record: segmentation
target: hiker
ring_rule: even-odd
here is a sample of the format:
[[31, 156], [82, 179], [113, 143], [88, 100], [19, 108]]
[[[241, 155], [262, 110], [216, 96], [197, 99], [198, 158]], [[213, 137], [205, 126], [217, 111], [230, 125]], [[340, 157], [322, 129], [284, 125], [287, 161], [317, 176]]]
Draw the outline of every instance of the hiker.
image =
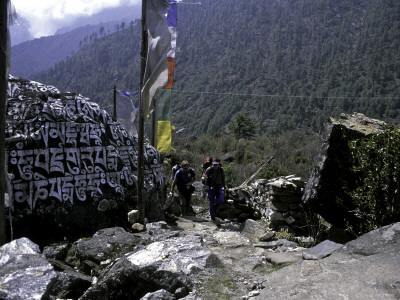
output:
[[190, 168], [188, 161], [184, 160], [181, 164], [182, 168], [178, 170], [175, 174], [174, 179], [171, 185], [170, 197], [173, 197], [174, 193], [174, 189], [175, 185], [177, 186], [180, 204], [182, 211], [182, 215], [192, 214], [190, 203], [191, 203], [191, 195], [195, 189], [193, 185], [196, 179], [196, 174], [193, 168]]
[[209, 167], [206, 171], [205, 177], [205, 181], [207, 188], [208, 198], [210, 203], [209, 205], [210, 215], [212, 220], [215, 221], [216, 209], [223, 203], [224, 199], [224, 193], [226, 188], [225, 181], [225, 177], [223, 168], [221, 167], [218, 159], [214, 158], [212, 162], [212, 166]]
[[205, 173], [209, 166], [210, 167], [212, 165], [212, 161], [211, 157], [207, 157], [205, 161], [202, 165], [202, 182], [204, 186], [205, 184]]

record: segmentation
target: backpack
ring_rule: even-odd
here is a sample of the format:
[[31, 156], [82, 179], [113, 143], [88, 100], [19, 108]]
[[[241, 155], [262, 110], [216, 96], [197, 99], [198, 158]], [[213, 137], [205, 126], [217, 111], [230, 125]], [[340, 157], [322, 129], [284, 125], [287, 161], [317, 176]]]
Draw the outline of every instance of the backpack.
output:
[[[215, 175], [214, 173], [215, 169], [211, 166], [206, 170], [208, 177], [208, 184], [206, 185], [212, 186], [214, 183], [214, 175]], [[224, 172], [222, 166], [221, 168], [221, 164], [218, 170], [218, 172]], [[221, 174], [224, 175], [224, 173]], [[212, 184], [209, 183], [211, 182]]]
[[172, 181], [175, 177], [175, 175], [178, 170], [181, 169], [181, 165], [180, 164], [176, 164], [172, 169]]

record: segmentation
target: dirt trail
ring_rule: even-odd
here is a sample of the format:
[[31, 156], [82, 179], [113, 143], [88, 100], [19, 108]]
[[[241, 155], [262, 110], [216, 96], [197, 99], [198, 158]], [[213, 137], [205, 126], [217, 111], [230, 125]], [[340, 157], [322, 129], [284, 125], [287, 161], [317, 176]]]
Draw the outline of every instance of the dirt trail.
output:
[[[245, 236], [241, 235], [239, 229], [241, 224], [225, 220], [218, 220], [214, 222], [205, 217], [180, 217], [175, 224], [187, 234], [199, 235], [203, 238], [204, 243], [217, 258], [215, 265], [196, 275], [192, 279], [195, 283], [196, 292], [195, 297], [204, 300], [227, 299], [251, 299], [252, 296], [258, 295], [260, 290], [265, 288], [266, 275], [290, 264], [295, 260], [293, 257], [301, 258], [301, 252], [303, 248], [297, 248], [266, 249], [259, 247], [255, 247]], [[271, 254], [278, 255], [279, 259], [273, 260], [278, 263], [273, 263], [270, 258]]]

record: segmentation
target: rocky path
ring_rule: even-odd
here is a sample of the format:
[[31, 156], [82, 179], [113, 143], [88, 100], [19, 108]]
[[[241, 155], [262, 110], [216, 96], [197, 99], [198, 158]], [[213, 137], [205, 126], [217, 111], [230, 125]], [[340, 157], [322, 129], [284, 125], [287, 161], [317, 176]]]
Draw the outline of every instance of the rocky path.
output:
[[259, 238], [262, 232], [256, 230], [262, 228], [254, 221], [245, 223], [245, 226], [229, 221], [220, 220], [213, 222], [207, 218], [191, 217], [181, 217], [176, 222], [177, 227], [184, 230], [185, 234], [201, 236], [205, 246], [219, 259], [216, 265], [206, 268], [195, 276], [191, 277], [195, 284], [194, 298], [200, 298], [204, 300], [210, 299], [248, 299], [258, 295], [265, 286], [266, 275], [291, 264], [296, 261], [302, 259], [303, 248], [294, 243], [283, 240], [260, 243]]
[[206, 217], [178, 217], [173, 223], [159, 222], [147, 224], [145, 232], [135, 233], [129, 232], [120, 227], [106, 228], [98, 231], [91, 237], [80, 239], [73, 243], [47, 246], [41, 251], [38, 246], [26, 238], [18, 239], [0, 247], [0, 299], [58, 299], [103, 300], [121, 299], [132, 300], [180, 300], [251, 299], [400, 299], [400, 222], [374, 230], [344, 245], [327, 240], [311, 248], [303, 248], [297, 243], [276, 237], [258, 222], [250, 219], [241, 224], [229, 221], [212, 222]]

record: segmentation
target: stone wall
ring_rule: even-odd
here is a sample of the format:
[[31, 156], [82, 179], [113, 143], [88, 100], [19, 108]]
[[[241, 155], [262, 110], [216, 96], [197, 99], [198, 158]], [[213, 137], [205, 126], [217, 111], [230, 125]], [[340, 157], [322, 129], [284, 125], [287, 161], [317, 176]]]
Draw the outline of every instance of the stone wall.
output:
[[270, 228], [274, 230], [287, 229], [292, 232], [303, 233], [307, 232], [305, 214], [302, 207], [302, 197], [304, 190], [305, 182], [294, 175], [271, 179], [260, 179], [256, 181], [248, 186], [235, 188], [229, 190], [227, 196], [227, 201], [219, 211], [221, 217], [236, 218], [240, 221], [244, 221], [248, 218], [257, 219], [265, 219], [269, 224]]

